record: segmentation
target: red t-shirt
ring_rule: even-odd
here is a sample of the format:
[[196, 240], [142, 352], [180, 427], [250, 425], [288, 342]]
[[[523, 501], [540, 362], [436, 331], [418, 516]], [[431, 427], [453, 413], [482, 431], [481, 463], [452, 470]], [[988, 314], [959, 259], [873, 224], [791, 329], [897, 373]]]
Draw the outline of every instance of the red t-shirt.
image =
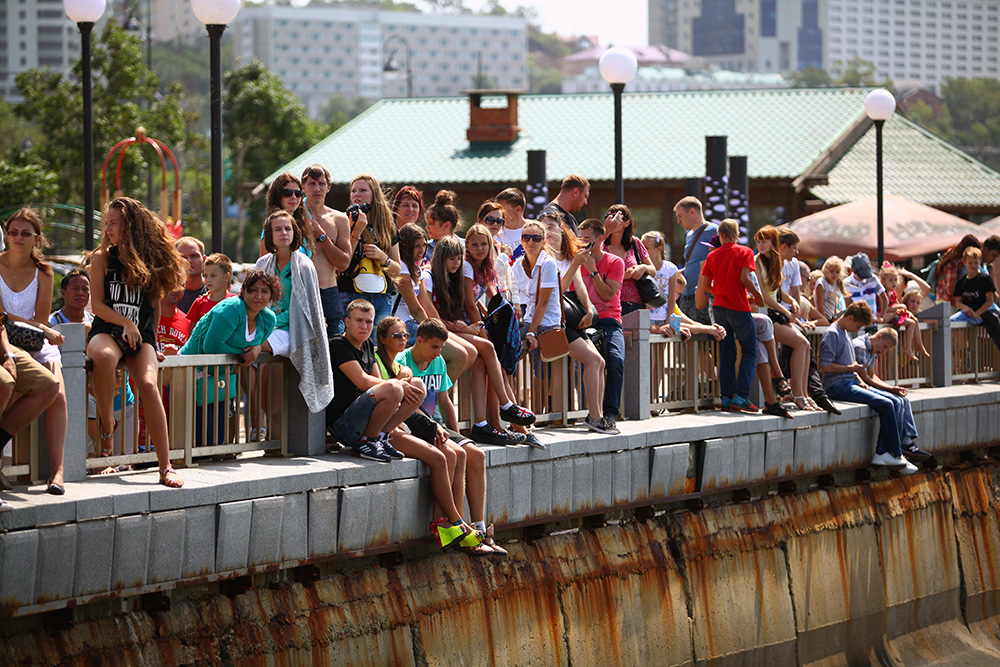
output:
[[[198, 297], [192, 304], [187, 313], [187, 318], [190, 322], [190, 329], [193, 330], [198, 321], [208, 312], [221, 301], [214, 301], [210, 298], [210, 294], [206, 293]], [[225, 297], [223, 299], [237, 296], [227, 290]]]
[[157, 342], [162, 346], [170, 344], [175, 345], [179, 348], [187, 341], [191, 330], [191, 323], [185, 314], [178, 308], [173, 317], [162, 316], [159, 321], [157, 332]]
[[742, 268], [754, 271], [754, 255], [750, 248], [734, 243], [725, 243], [709, 253], [702, 266], [701, 273], [712, 279], [712, 291], [715, 305], [736, 311], [747, 312], [751, 311], [746, 288], [741, 279]]
[[[611, 318], [621, 322], [621, 288], [616, 292], [611, 301], [605, 301], [598, 294], [593, 281], [584, 271], [583, 279], [589, 295], [592, 302], [597, 309], [599, 318]], [[607, 281], [623, 282], [625, 266], [623, 259], [605, 252], [602, 258], [596, 265], [596, 270]]]

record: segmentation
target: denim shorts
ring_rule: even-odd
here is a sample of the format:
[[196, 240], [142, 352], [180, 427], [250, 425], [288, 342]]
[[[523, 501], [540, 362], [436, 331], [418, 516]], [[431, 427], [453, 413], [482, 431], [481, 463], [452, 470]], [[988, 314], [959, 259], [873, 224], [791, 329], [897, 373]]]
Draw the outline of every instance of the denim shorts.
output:
[[374, 397], [374, 387], [373, 387], [353, 401], [343, 414], [332, 426], [331, 433], [338, 441], [347, 446], [352, 446], [360, 441], [367, 427], [377, 401]]

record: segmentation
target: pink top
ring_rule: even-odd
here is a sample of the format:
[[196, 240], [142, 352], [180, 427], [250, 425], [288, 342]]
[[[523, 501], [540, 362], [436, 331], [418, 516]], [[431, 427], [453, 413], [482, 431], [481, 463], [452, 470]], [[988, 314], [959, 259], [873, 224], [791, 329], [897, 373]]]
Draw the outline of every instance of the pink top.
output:
[[[644, 262], [648, 255], [646, 248], [639, 240], [633, 237], [632, 242], [632, 247], [625, 255], [623, 259], [625, 270]], [[642, 305], [642, 301], [639, 295], [635, 280], [631, 279], [625, 279], [622, 283], [620, 291], [620, 301], [623, 303], [629, 303]], [[604, 248], [607, 253], [608, 243], [605, 242]], [[636, 249], [639, 253], [638, 259], [636, 256]]]

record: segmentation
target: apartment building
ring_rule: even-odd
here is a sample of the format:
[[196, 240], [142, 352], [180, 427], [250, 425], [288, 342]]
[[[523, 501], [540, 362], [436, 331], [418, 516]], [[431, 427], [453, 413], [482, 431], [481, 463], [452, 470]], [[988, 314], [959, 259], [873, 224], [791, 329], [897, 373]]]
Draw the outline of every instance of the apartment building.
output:
[[649, 43], [662, 43], [728, 69], [752, 72], [786, 72], [812, 66], [820, 67], [837, 76], [842, 64], [857, 56], [876, 64], [877, 77], [903, 81], [916, 81], [936, 89], [948, 77], [994, 78], [999, 76], [998, 49], [1000, 42], [1000, 0], [947, 1], [943, 0], [649, 0]]
[[[382, 11], [372, 8], [338, 7], [257, 7], [244, 8], [232, 25], [235, 53], [241, 59], [256, 57], [281, 78], [287, 88], [299, 96], [311, 116], [317, 116], [332, 95], [379, 97], [405, 97], [408, 93], [407, 66], [412, 79], [409, 83], [414, 97], [453, 96], [476, 86], [481, 79], [500, 89], [516, 90], [528, 88], [527, 29], [524, 19], [466, 15], [445, 15]], [[391, 56], [395, 71], [384, 71]]]
[[66, 17], [61, 0], [0, 0], [0, 96], [10, 103], [22, 101], [15, 88], [15, 78], [21, 72], [38, 67], [50, 67], [67, 73], [80, 55], [80, 34], [77, 26]]

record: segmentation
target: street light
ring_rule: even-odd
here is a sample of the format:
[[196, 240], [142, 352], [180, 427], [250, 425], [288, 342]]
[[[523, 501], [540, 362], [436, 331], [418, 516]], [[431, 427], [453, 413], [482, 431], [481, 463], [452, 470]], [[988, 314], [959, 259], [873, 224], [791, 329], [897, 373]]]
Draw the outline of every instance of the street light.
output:
[[226, 27], [236, 16], [241, 6], [241, 0], [192, 0], [192, 8], [196, 18], [206, 26], [210, 40], [211, 96], [211, 130], [212, 246], [213, 252], [223, 252], [223, 170], [222, 147], [221, 52], [221, 37]]
[[611, 47], [602, 54], [599, 61], [599, 67], [602, 77], [610, 84], [614, 94], [615, 170], [615, 204], [624, 203], [624, 187], [622, 169], [622, 110], [621, 106], [622, 94], [626, 84], [634, 77], [638, 65], [636, 57], [631, 50], [623, 47]]
[[894, 96], [884, 88], [870, 92], [866, 97], [864, 104], [867, 116], [873, 121], [876, 129], [876, 160], [877, 182], [877, 266], [881, 267], [884, 261], [884, 239], [883, 188], [882, 129], [884, 122], [892, 116], [895, 110], [896, 104]]
[[94, 164], [91, 60], [91, 33], [94, 25], [104, 14], [106, 7], [106, 0], [64, 0], [64, 11], [70, 19], [77, 24], [81, 34], [82, 87], [83, 107], [84, 163], [84, 216], [85, 250], [92, 250], [94, 246]]
[[412, 98], [413, 94], [411, 61], [412, 51], [409, 43], [403, 36], [393, 34], [389, 36], [384, 43], [384, 47], [386, 55], [386, 60], [383, 69], [384, 72], [398, 72], [402, 69], [395, 58], [395, 48], [390, 48], [390, 44], [395, 40], [401, 43], [405, 49], [405, 70], [407, 82], [407, 98]]

